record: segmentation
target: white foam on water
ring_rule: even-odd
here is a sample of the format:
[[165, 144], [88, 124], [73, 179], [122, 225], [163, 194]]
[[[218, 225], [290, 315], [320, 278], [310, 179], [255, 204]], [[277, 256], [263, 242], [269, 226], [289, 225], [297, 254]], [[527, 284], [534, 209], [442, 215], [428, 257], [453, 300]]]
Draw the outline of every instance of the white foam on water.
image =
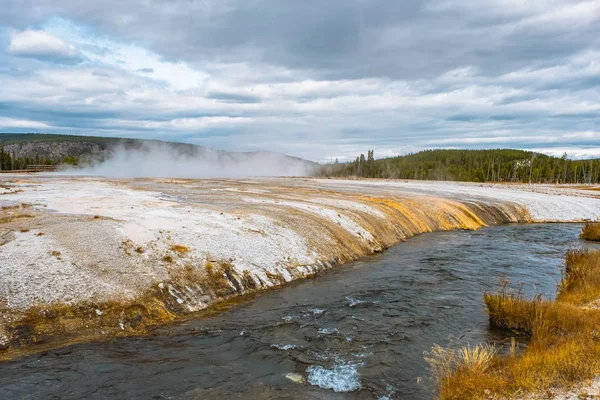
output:
[[338, 365], [335, 365], [329, 369], [318, 365], [312, 365], [307, 368], [308, 378], [308, 382], [312, 385], [325, 389], [329, 389], [339, 393], [356, 391], [360, 389], [361, 385], [359, 379], [359, 374], [357, 370], [357, 365], [351, 364], [342, 364]]
[[297, 347], [296, 345], [288, 344], [283, 345], [275, 344], [271, 344], [271, 347], [276, 349], [283, 350], [288, 351], [286, 350], [296, 349]]
[[328, 335], [339, 332], [337, 328], [320, 328], [318, 331], [318, 333], [324, 335]]
[[372, 352], [362, 352], [360, 353], [353, 353], [352, 355], [353, 357], [362, 358], [370, 357], [371, 356], [375, 354]]
[[345, 298], [348, 303], [349, 308], [350, 307], [354, 307], [357, 305], [361, 304], [366, 303], [366, 301], [355, 299], [350, 296], [348, 296]]

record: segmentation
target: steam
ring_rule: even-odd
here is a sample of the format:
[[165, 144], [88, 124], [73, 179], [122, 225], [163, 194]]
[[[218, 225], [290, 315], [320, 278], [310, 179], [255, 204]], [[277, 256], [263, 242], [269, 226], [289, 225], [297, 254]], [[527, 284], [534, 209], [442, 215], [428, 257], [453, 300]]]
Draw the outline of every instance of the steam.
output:
[[136, 147], [119, 146], [109, 153], [108, 158], [84, 168], [69, 171], [70, 174], [83, 175], [94, 175], [115, 178], [136, 178], [153, 177], [190, 178], [194, 179], [207, 178], [236, 178], [256, 176], [309, 176], [315, 169], [316, 164], [299, 158], [292, 157], [277, 153], [263, 152], [243, 153], [215, 151], [207, 148], [184, 144], [162, 143], [145, 143]]

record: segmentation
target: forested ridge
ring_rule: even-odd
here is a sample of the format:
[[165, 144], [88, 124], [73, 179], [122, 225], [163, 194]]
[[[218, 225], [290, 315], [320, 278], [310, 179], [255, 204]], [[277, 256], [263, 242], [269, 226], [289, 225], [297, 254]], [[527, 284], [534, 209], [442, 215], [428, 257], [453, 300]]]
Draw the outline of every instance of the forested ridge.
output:
[[337, 162], [325, 165], [319, 171], [320, 176], [434, 180], [482, 182], [521, 182], [544, 183], [576, 183], [587, 184], [600, 182], [600, 159], [586, 160], [569, 160], [566, 154], [562, 157], [555, 157], [528, 151], [509, 149], [477, 150], [455, 150], [427, 150], [412, 154], [389, 158], [375, 159], [373, 151], [369, 151], [366, 158], [363, 153], [352, 162], [341, 163]]

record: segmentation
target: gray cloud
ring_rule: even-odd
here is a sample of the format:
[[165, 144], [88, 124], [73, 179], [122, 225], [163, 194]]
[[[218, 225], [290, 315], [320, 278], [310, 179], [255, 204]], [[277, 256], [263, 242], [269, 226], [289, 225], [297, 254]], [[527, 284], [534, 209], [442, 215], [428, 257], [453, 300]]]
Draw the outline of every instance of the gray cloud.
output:
[[[528, 1], [517, 3], [498, 0], [487, 2], [484, 8], [479, 2], [463, 1], [377, 0], [373, 1], [351, 0], [284, 2], [257, 0], [147, 2], [140, 0], [125, 3], [114, 0], [82, 3], [74, 0], [38, 1], [34, 18], [39, 20], [45, 15], [61, 15], [132, 40], [140, 41], [166, 57], [193, 62], [202, 62], [215, 58], [228, 62], [253, 62], [279, 65], [294, 69], [311, 69], [316, 76], [333, 78], [346, 77], [384, 76], [396, 79], [408, 79], [433, 76], [463, 65], [480, 65], [484, 73], [495, 74], [570, 55], [589, 47], [591, 39], [600, 33], [597, 1], [557, 0]], [[32, 17], [20, 15], [20, 20], [31, 21]]]
[[206, 97], [208, 98], [230, 103], [258, 103], [261, 101], [259, 97], [245, 94], [235, 93], [215, 92], [211, 92]]
[[[10, 55], [60, 63], [57, 67], [29, 67], [11, 59], [7, 67], [0, 67], [0, 101], [9, 117], [4, 123], [25, 126], [39, 121], [54, 131], [181, 140], [232, 150], [275, 150], [317, 160], [336, 156], [350, 158], [373, 147], [378, 155], [390, 155], [432, 147], [506, 147], [571, 149], [572, 154], [600, 154], [598, 130], [600, 107], [600, 1], [556, 0], [521, 1], [491, 0], [483, 7], [477, 0], [377, 1], [351, 0], [284, 2], [261, 0], [193, 1], [113, 1], [37, 0], [33, 2], [0, 0], [0, 23], [6, 36], [42, 31], [52, 18], [60, 17], [100, 40], [80, 42], [75, 39], [29, 40], [28, 45], [6, 47]], [[19, 129], [4, 124], [0, 129]]]

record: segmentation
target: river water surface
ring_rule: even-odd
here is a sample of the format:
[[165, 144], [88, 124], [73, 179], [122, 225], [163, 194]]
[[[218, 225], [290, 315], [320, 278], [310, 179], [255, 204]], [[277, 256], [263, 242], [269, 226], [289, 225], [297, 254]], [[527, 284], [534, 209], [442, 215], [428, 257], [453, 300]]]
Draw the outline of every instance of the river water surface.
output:
[[[457, 231], [426, 234], [400, 244], [379, 255], [335, 269], [317, 278], [295, 283], [279, 290], [270, 291], [221, 314], [156, 330], [148, 337], [122, 338], [106, 342], [77, 345], [0, 364], [0, 399], [237, 399], [386, 399], [432, 399], [432, 387], [423, 353], [435, 344], [446, 345], [496, 341], [502, 344], [507, 340], [505, 333], [490, 330], [482, 301], [483, 290], [496, 290], [502, 275], [529, 293], [542, 293], [546, 298], [554, 296], [565, 252], [568, 248], [584, 246], [577, 238], [582, 225], [574, 224], [500, 225], [476, 231]], [[295, 383], [301, 377], [305, 382]]]

